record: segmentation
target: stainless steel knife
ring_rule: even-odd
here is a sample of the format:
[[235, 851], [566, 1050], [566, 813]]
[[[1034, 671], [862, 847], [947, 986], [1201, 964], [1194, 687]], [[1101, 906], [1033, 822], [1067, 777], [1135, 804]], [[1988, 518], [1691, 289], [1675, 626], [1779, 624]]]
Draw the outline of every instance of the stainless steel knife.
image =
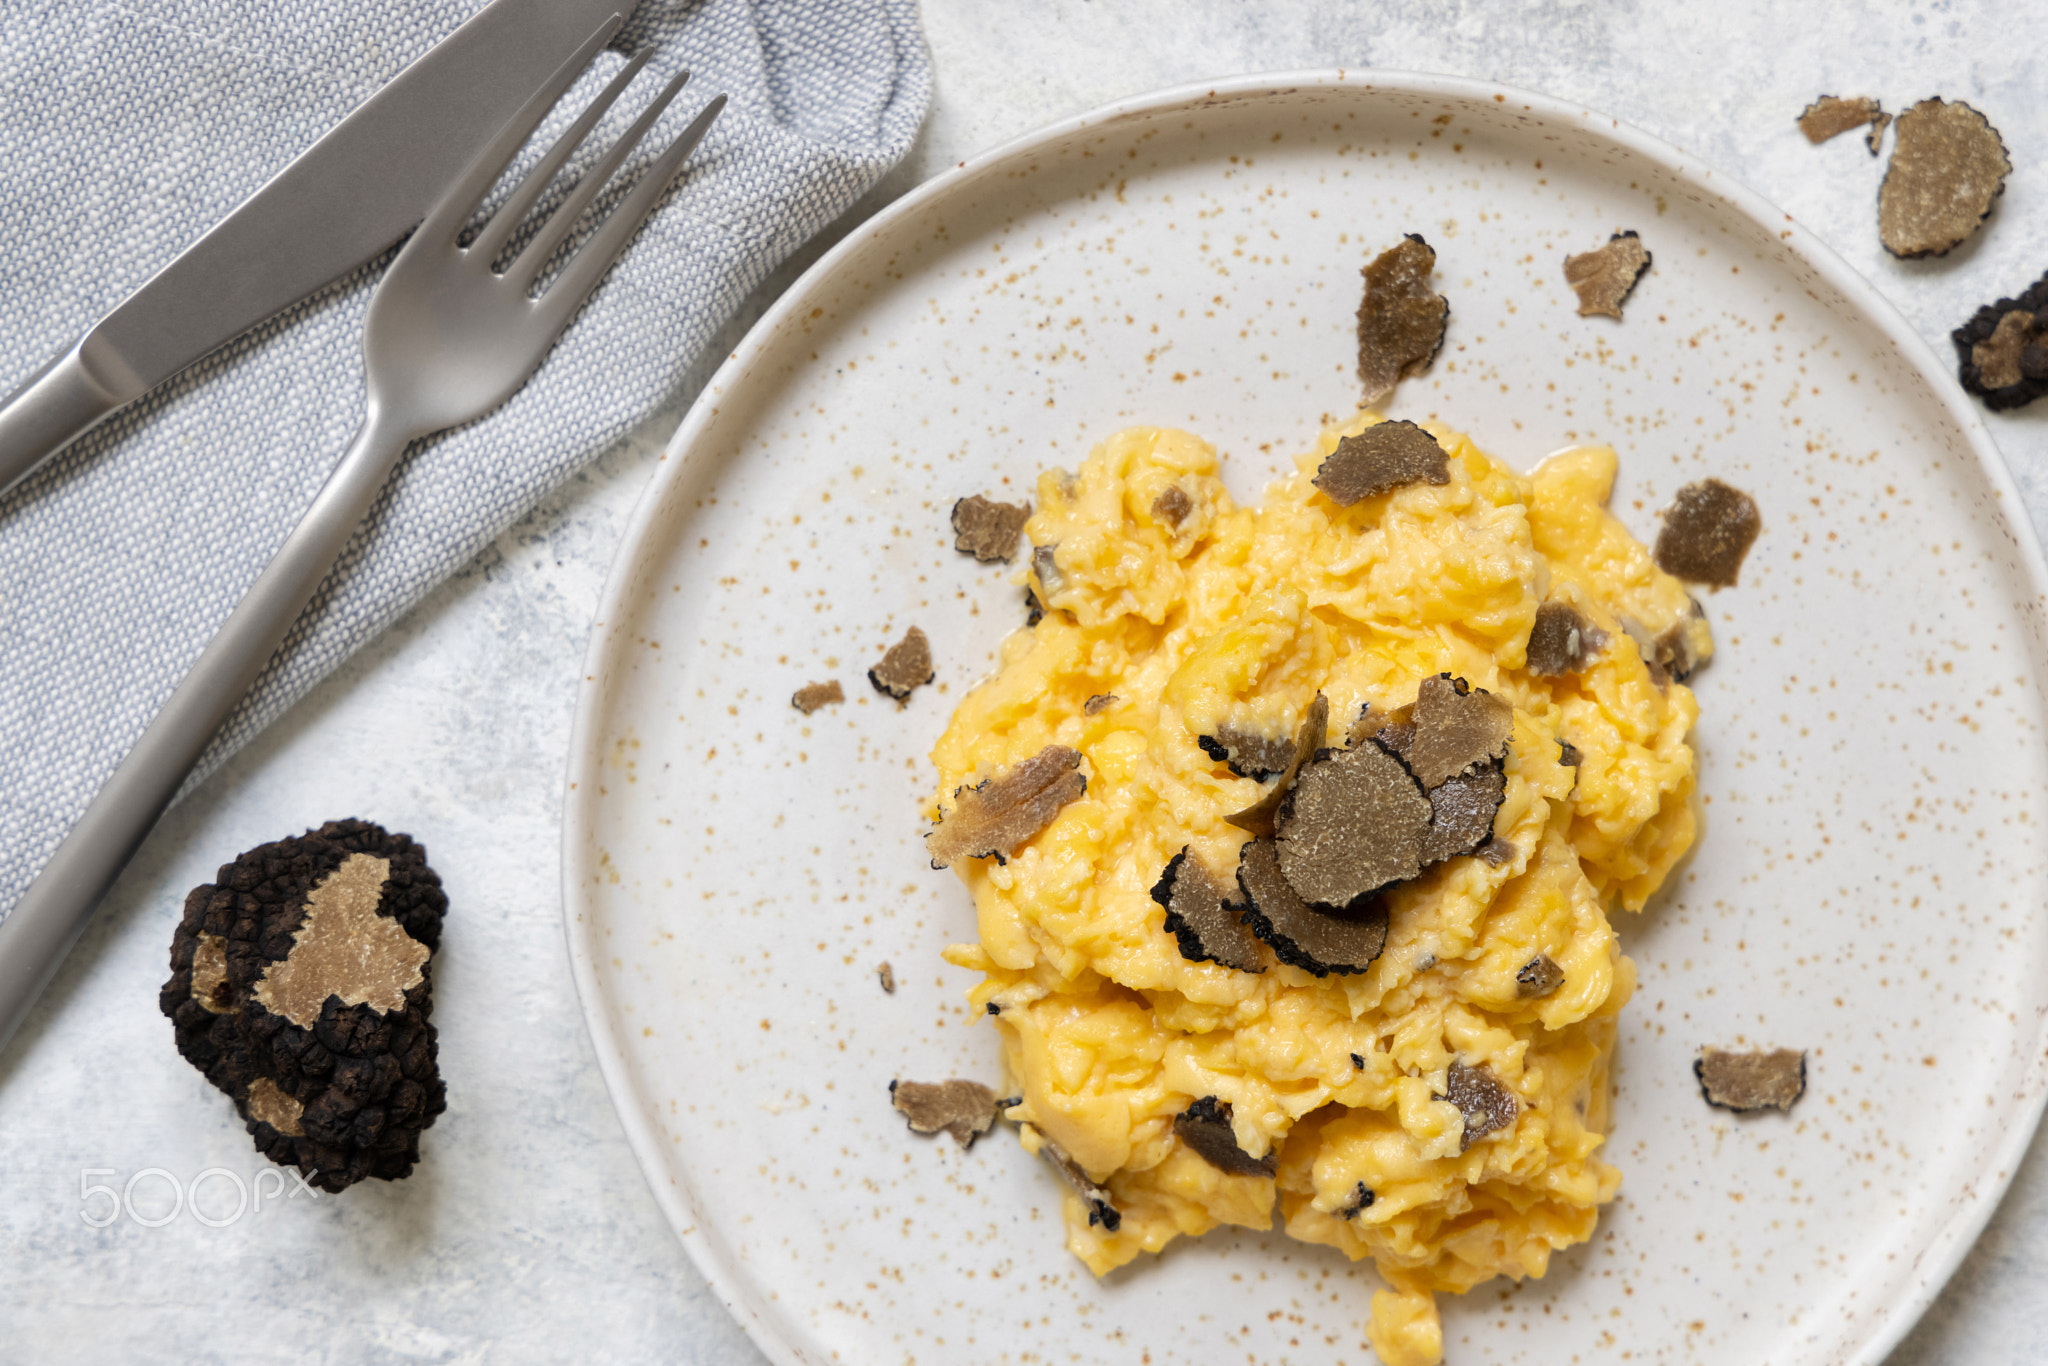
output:
[[376, 255], [408, 232], [519, 106], [612, 12], [630, 12], [635, 0], [494, 0], [379, 90], [30, 379], [0, 407], [0, 495], [55, 452], [114, 412], [240, 334]]

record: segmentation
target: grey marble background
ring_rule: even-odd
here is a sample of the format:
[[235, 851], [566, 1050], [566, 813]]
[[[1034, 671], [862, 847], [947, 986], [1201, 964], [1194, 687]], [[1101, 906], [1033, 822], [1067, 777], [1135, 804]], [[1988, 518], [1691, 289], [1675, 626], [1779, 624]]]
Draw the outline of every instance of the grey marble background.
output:
[[[600, 1081], [571, 986], [559, 917], [558, 817], [575, 686], [590, 619], [627, 516], [683, 406], [680, 401], [550, 499], [189, 797], [158, 829], [19, 1036], [0, 1055], [0, 1361], [759, 1361], [656, 1213]], [[1608, 111], [1696, 154], [1812, 226], [1947, 356], [1947, 332], [1978, 303], [2018, 290], [2048, 269], [2048, 4], [1904, 2], [1636, 4], [1298, 0], [925, 0], [939, 90], [924, 138], [860, 214], [970, 154], [1090, 105], [1171, 84], [1242, 72], [1333, 66], [1446, 72], [1520, 85]], [[177, 1056], [155, 1000], [183, 893], [244, 847], [350, 813], [417, 834], [445, 879], [453, 903], [435, 981], [450, 1108], [424, 1140], [425, 1162], [408, 1182], [267, 1202], [220, 1228], [185, 1213], [156, 1228], [128, 1219], [90, 1229], [82, 1183], [123, 1184], [154, 1167], [183, 1185], [216, 1166], [247, 1181], [264, 1169], [225, 1101]], [[1820, 92], [1877, 95], [1892, 110], [1931, 94], [1971, 100], [2003, 131], [2018, 169], [1988, 229], [1942, 262], [1892, 262], [1875, 241], [1875, 190], [1882, 171], [1853, 136], [1810, 148], [1791, 121]], [[1987, 1233], [1892, 1366], [2048, 1360], [2048, 1158], [2039, 1139]], [[2039, 527], [2048, 528], [2048, 400], [2032, 411], [1989, 419]], [[136, 1212], [151, 1220], [171, 1210], [170, 1187], [153, 1174], [132, 1189]], [[729, 344], [824, 243], [766, 284], [729, 331]], [[202, 1184], [198, 1210], [219, 1222], [237, 1203], [229, 1179]]]

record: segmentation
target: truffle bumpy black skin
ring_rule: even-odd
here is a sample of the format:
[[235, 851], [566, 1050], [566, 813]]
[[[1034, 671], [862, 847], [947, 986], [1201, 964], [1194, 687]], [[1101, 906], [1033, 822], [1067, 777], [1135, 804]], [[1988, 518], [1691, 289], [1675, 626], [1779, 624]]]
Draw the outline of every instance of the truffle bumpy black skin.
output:
[[1980, 307], [1967, 322], [1950, 334], [1959, 356], [1959, 379], [1966, 390], [1981, 397], [1989, 409], [2000, 411], [2022, 407], [2048, 393], [2048, 338], [2022, 350], [2017, 383], [1994, 387], [1988, 384], [1974, 357], [1975, 346], [1990, 341], [1999, 324], [2007, 314], [2016, 310], [2031, 313], [2035, 318], [2036, 338], [2048, 331], [2048, 273], [2015, 298], [2001, 298], [1993, 304]]
[[[408, 1175], [418, 1159], [420, 1134], [446, 1106], [431, 1012], [431, 961], [420, 967], [421, 981], [404, 992], [404, 1008], [387, 1012], [368, 1004], [346, 1006], [330, 993], [311, 1028], [302, 1028], [258, 1003], [253, 993], [268, 968], [287, 957], [306, 914], [308, 894], [354, 853], [390, 861], [376, 911], [430, 950], [437, 947], [447, 900], [420, 844], [368, 822], [350, 819], [252, 849], [219, 870], [217, 881], [190, 892], [171, 949], [172, 975], [160, 992], [160, 1007], [173, 1023], [179, 1052], [234, 1100], [259, 1151], [276, 1163], [300, 1167], [310, 1184], [334, 1193], [370, 1176], [392, 1181]], [[225, 979], [211, 994], [212, 1007], [192, 995], [194, 959], [203, 934], [224, 941]], [[251, 1114], [250, 1087], [264, 1081], [303, 1108], [290, 1134]]]

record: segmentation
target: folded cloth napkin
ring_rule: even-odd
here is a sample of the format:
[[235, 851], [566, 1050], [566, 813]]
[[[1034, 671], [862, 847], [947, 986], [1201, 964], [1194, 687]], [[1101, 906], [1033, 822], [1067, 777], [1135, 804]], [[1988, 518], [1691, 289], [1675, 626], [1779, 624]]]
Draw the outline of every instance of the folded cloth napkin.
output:
[[[629, 107], [680, 68], [696, 74], [646, 145], [656, 148], [718, 91], [732, 98], [672, 193], [531, 382], [494, 415], [416, 447], [201, 767], [208, 771], [570, 475], [672, 396], [711, 336], [773, 266], [845, 210], [909, 149], [929, 103], [930, 73], [914, 0], [647, 0], [554, 119], [558, 127], [640, 46], [658, 51]], [[64, 452], [0, 503], [0, 914], [13, 905], [300, 516], [362, 415], [361, 324], [381, 262], [341, 281], [180, 376]], [[479, 0], [29, 0], [0, 11], [0, 394], [16, 386], [377, 87], [478, 8]]]

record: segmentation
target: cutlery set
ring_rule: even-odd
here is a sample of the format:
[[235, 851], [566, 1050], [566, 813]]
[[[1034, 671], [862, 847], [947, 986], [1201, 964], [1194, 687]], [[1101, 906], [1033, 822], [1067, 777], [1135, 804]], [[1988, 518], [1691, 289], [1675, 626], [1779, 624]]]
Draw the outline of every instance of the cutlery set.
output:
[[[674, 78], [536, 226], [526, 220], [575, 152], [648, 62], [648, 51], [631, 58], [465, 245], [463, 231], [530, 136], [623, 25], [610, 0], [495, 0], [334, 128], [0, 405], [0, 493], [108, 415], [218, 347], [411, 233], [375, 289], [365, 322], [366, 413], [354, 439], [300, 521], [0, 927], [0, 1048], [5, 1045], [104, 896], [326, 576], [409, 443], [488, 414], [521, 388], [655, 207], [727, 101], [719, 94], [656, 157], [576, 250], [549, 273], [583, 216], [681, 90], [689, 74]], [[530, 233], [510, 260], [502, 259], [523, 226]]]

